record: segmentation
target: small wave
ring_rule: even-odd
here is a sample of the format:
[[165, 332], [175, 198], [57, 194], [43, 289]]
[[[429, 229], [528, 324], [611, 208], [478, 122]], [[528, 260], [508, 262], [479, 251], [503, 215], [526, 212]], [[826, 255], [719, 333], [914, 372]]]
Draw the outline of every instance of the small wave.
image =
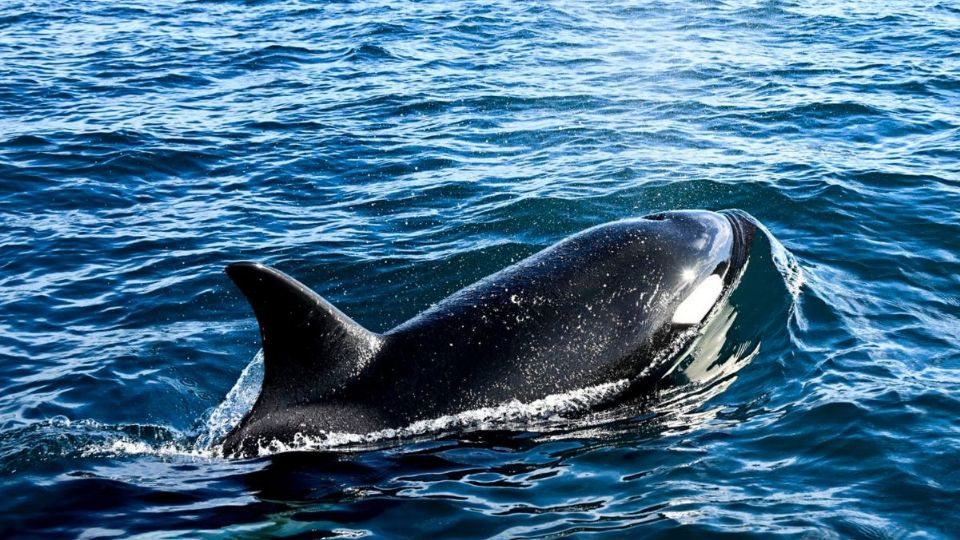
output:
[[30, 468], [40, 463], [67, 458], [115, 457], [121, 455], [142, 455], [199, 457], [203, 458], [212, 457], [213, 453], [208, 449], [195, 447], [191, 436], [167, 427], [143, 424], [111, 425], [91, 420], [73, 420], [59, 416], [49, 419], [8, 430], [0, 434], [0, 473], [10, 473]]
[[36, 135], [18, 135], [6, 140], [0, 140], [0, 148], [5, 149], [29, 149], [33, 150], [39, 148], [43, 148], [51, 146], [53, 144], [51, 141]]
[[349, 49], [344, 57], [350, 60], [363, 61], [386, 60], [395, 59], [395, 55], [381, 46], [367, 43]]
[[244, 52], [235, 56], [232, 60], [236, 65], [250, 70], [254, 70], [267, 68], [286, 67], [317, 62], [320, 58], [318, 51], [310, 48], [296, 46], [272, 44], [258, 49]]
[[887, 116], [887, 112], [876, 107], [862, 103], [850, 101], [842, 102], [815, 102], [777, 109], [766, 109], [749, 112], [726, 113], [724, 116], [735, 119], [763, 124], [795, 123], [802, 126], [807, 125], [836, 124], [839, 119], [846, 119], [881, 118]]
[[761, 224], [758, 225], [764, 232], [770, 243], [771, 254], [774, 264], [782, 276], [785, 284], [794, 304], [798, 301], [802, 288], [806, 282], [806, 277], [802, 267], [797, 259], [782, 243], [777, 240], [767, 228]]

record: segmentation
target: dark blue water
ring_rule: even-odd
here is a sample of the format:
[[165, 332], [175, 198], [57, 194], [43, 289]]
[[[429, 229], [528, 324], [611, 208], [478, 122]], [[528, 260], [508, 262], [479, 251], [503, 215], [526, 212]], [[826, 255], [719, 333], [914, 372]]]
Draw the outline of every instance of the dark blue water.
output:
[[[315, 537], [487, 537], [771, 535], [856, 538], [951, 537], [960, 529], [960, 11], [954, 2], [529, 2], [67, 2], [10, 0], [0, 10], [0, 536]], [[374, 440], [348, 437], [329, 448], [242, 460], [217, 459], [209, 443], [257, 392], [259, 335], [248, 306], [221, 271], [227, 262], [248, 258], [274, 265], [307, 283], [370, 329], [388, 330], [450, 293], [577, 231], [608, 221], [672, 208], [743, 208], [763, 222], [772, 235], [750, 266], [756, 274], [717, 353], [736, 365], [707, 385], [682, 387], [654, 404], [583, 421], [565, 414], [586, 402], [581, 394], [538, 404], [517, 404]]]

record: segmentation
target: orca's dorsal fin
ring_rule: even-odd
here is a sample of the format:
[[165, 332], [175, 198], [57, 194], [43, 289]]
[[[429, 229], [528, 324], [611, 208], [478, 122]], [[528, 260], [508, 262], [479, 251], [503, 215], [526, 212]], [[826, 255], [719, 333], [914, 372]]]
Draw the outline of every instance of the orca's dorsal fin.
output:
[[261, 394], [254, 408], [264, 414], [285, 407], [315, 402], [331, 394], [356, 375], [370, 362], [383, 343], [384, 337], [365, 329], [309, 288], [278, 270], [258, 263], [238, 262], [228, 266], [225, 271], [247, 298], [259, 322], [264, 358], [264, 377]]

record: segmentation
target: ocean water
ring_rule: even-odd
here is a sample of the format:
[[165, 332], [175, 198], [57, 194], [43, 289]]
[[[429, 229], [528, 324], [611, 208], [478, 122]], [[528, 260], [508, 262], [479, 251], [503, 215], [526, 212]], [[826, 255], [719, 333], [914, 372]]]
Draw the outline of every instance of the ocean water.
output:
[[[940, 538], [960, 535], [960, 6], [951, 1], [408, 2], [6, 0], [0, 4], [0, 537], [465, 537], [677, 537]], [[299, 278], [371, 330], [387, 330], [460, 288], [584, 228], [617, 219], [675, 208], [744, 209], [767, 227], [744, 287], [707, 351], [724, 368], [702, 384], [679, 384], [645, 405], [583, 416], [616, 385], [526, 404], [514, 403], [368, 437], [346, 434], [245, 460], [217, 458], [210, 446], [255, 397], [261, 366], [256, 321], [221, 269], [232, 260], [258, 260]]]

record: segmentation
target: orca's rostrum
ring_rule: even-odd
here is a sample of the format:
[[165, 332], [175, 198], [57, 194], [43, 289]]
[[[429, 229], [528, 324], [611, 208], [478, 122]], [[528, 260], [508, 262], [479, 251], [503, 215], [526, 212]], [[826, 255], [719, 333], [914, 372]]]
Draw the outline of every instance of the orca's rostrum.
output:
[[744, 211], [696, 211], [667, 212], [599, 225], [568, 238], [449, 296], [418, 316], [383, 334], [367, 330], [301, 283], [273, 268], [250, 262], [232, 263], [225, 271], [248, 299], [259, 322], [264, 358], [262, 391], [250, 412], [220, 441], [224, 455], [248, 457], [272, 442], [291, 443], [295, 436], [328, 433], [368, 433], [517, 400], [524, 402], [626, 379], [633, 394], [653, 389], [697, 335], [697, 329], [737, 285], [746, 266], [757, 225]]

